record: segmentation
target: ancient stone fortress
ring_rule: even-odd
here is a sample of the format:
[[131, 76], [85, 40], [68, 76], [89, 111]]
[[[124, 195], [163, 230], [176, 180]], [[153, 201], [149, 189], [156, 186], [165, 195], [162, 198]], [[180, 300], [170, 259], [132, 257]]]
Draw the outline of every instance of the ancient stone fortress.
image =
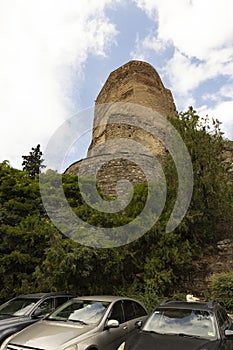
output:
[[[124, 114], [131, 118], [131, 114], [135, 113], [135, 109], [131, 112], [127, 104], [144, 107], [145, 111], [139, 111], [140, 116], [148, 126], [155, 124], [155, 117], [148, 111], [154, 111], [164, 118], [170, 117], [177, 118], [178, 115], [171, 91], [165, 88], [156, 70], [149, 64], [145, 62], [133, 60], [120, 67], [111, 73], [108, 78], [96, 99], [92, 139], [86, 158], [72, 164], [65, 172], [70, 174], [84, 176], [94, 172], [98, 168], [96, 178], [104, 194], [111, 195], [116, 195], [116, 183], [120, 180], [126, 178], [133, 184], [141, 183], [146, 181], [145, 175], [140, 167], [132, 161], [126, 155], [131, 155], [136, 152], [134, 147], [129, 148], [124, 141], [121, 141], [123, 148], [120, 152], [123, 156], [114, 157], [117, 152], [117, 140], [133, 140], [140, 145], [145, 146], [149, 151], [152, 157], [141, 150], [140, 155], [142, 168], [149, 164], [153, 171], [154, 164], [152, 159], [154, 155], [161, 161], [166, 153], [164, 146], [159, 140], [139, 126], [129, 125], [123, 123], [119, 123], [117, 118], [118, 114]], [[225, 156], [228, 164], [233, 165], [233, 141], [227, 141], [225, 145]], [[120, 105], [113, 105], [120, 102]]]
[[[152, 125], [156, 122], [153, 119], [153, 111], [158, 112], [163, 118], [172, 117], [177, 118], [178, 116], [171, 91], [165, 88], [157, 72], [150, 64], [140, 61], [130, 61], [111, 73], [99, 94], [96, 100], [93, 127], [92, 141], [86, 158], [72, 164], [65, 172], [74, 175], [86, 176], [89, 172], [99, 168], [96, 178], [104, 194], [111, 195], [116, 195], [116, 185], [119, 180], [126, 178], [134, 184], [146, 181], [145, 175], [141, 168], [131, 160], [131, 157], [137, 150], [128, 147], [127, 143], [121, 140], [133, 140], [140, 145], [144, 146], [149, 150], [149, 154], [143, 152], [143, 148], [139, 150], [142, 167], [150, 165], [153, 173], [153, 155], [161, 161], [166, 153], [166, 150], [163, 144], [151, 134], [139, 126], [130, 125], [118, 122], [118, 114], [125, 114], [129, 119], [134, 117], [127, 104], [133, 104], [147, 109], [145, 115], [139, 111], [145, 120], [145, 124]], [[233, 259], [233, 242], [229, 240], [225, 240], [219, 243], [219, 254], [205, 257], [200, 261], [194, 263], [194, 270], [192, 275], [193, 287], [200, 295], [205, 292], [210, 277], [213, 273], [220, 272], [226, 272], [226, 266], [231, 266]], [[225, 158], [230, 167], [233, 163], [233, 141], [226, 141], [225, 146]], [[114, 157], [119, 151], [116, 145], [119, 138], [122, 145], [120, 156]], [[230, 175], [230, 181], [233, 181], [233, 170]], [[114, 105], [114, 103], [121, 103], [120, 106]], [[190, 280], [188, 284], [190, 289]]]
[[[135, 109], [132, 110], [128, 104], [133, 104], [138, 107], [147, 125], [151, 125], [155, 123], [155, 118], [150, 111], [156, 111], [161, 116], [165, 118], [168, 116], [177, 118], [178, 116], [171, 91], [165, 88], [156, 70], [148, 63], [134, 60], [127, 63], [111, 73], [99, 94], [96, 100], [93, 128], [92, 141], [88, 151], [87, 158], [73, 164], [65, 172], [70, 174], [84, 176], [91, 170], [97, 168], [100, 163], [104, 163], [97, 172], [97, 180], [104, 194], [111, 195], [116, 195], [115, 188], [117, 181], [126, 178], [134, 184], [146, 181], [145, 175], [139, 166], [129, 159], [127, 159], [127, 154], [131, 156], [135, 151], [134, 147], [129, 148], [123, 140], [123, 147], [120, 152], [123, 155], [116, 158], [113, 157], [117, 153], [116, 142], [118, 139], [133, 140], [138, 144], [144, 146], [148, 149], [150, 154], [146, 154], [141, 148], [140, 156], [142, 168], [150, 163], [153, 169], [153, 155], [161, 159], [164, 155], [166, 150], [160, 141], [146, 131], [144, 127], [136, 126], [118, 122], [117, 115], [124, 114], [131, 118], [131, 114], [135, 114]], [[121, 106], [114, 104], [120, 102]], [[110, 160], [111, 154], [114, 159]], [[107, 147], [103, 146], [107, 143]]]

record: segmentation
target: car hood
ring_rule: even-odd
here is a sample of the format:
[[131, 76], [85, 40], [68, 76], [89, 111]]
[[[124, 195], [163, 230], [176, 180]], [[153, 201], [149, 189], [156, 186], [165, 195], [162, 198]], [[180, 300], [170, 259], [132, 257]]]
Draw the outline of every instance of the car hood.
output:
[[14, 316], [7, 314], [0, 314], [0, 321], [4, 319], [6, 319]]
[[206, 339], [175, 335], [162, 335], [146, 332], [140, 332], [130, 339], [129, 339], [128, 343], [129, 347], [126, 347], [126, 350], [130, 349], [135, 350], [155, 350], [153, 349], [165, 350], [169, 349], [176, 350], [215, 350], [219, 349], [219, 340], [214, 341], [210, 341]]
[[76, 323], [72, 322], [56, 321], [48, 321], [44, 320], [36, 323], [28, 327], [19, 333], [13, 338], [12, 338], [10, 343], [27, 347], [33, 348], [54, 349], [58, 349], [63, 346], [67, 343], [78, 337], [83, 338], [82, 335], [85, 335], [95, 329], [96, 325], [83, 325]]
[[29, 318], [25, 317], [9, 315], [0, 315], [0, 330], [13, 326], [20, 323], [27, 322]]

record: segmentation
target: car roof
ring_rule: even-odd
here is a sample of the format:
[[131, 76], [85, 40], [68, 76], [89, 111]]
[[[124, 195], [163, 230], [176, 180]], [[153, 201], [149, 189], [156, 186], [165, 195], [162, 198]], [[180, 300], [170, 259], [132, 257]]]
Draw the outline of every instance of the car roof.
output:
[[37, 299], [41, 299], [46, 297], [55, 296], [68, 296], [73, 297], [73, 295], [65, 293], [53, 292], [45, 292], [41, 293], [35, 293], [23, 294], [19, 295], [13, 299], [20, 298]]
[[74, 299], [83, 300], [90, 300], [99, 301], [110, 302], [114, 302], [120, 300], [128, 300], [135, 301], [141, 304], [140, 301], [130, 298], [121, 296], [105, 295], [95, 295], [93, 296], [83, 296], [77, 297]]
[[172, 308], [181, 309], [200, 310], [213, 310], [216, 305], [219, 305], [217, 301], [213, 300], [214, 301], [204, 302], [196, 302], [178, 301], [165, 301], [160, 304], [156, 309], [163, 309], [167, 308], [168, 309]]

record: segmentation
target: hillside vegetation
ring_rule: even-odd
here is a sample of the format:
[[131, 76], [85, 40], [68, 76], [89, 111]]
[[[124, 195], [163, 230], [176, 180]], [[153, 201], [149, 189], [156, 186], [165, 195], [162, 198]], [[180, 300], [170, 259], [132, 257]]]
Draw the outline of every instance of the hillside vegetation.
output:
[[[194, 187], [191, 203], [184, 219], [172, 233], [166, 233], [165, 228], [176, 199], [178, 181], [175, 166], [171, 157], [167, 157], [163, 167], [166, 177], [168, 194], [165, 207], [157, 223], [141, 238], [127, 245], [118, 248], [100, 249], [84, 246], [68, 238], [59, 232], [50, 220], [45, 211], [41, 200], [38, 175], [26, 169], [22, 171], [12, 168], [7, 160], [0, 164], [0, 287], [0, 300], [3, 301], [19, 293], [39, 291], [68, 291], [77, 294], [120, 294], [135, 295], [151, 307], [162, 297], [186, 292], [182, 287], [181, 282], [188, 273], [192, 259], [201, 258], [204, 249], [215, 247], [217, 241], [227, 237], [232, 238], [233, 216], [233, 200], [232, 185], [229, 181], [230, 168], [224, 159], [224, 140], [218, 121], [199, 117], [191, 107], [187, 112], [180, 114], [179, 120], [172, 121], [184, 140], [192, 159], [194, 174]], [[84, 201], [80, 193], [76, 176], [63, 175], [63, 185], [65, 194], [70, 205], [75, 213], [94, 226], [116, 227], [132, 220], [143, 207], [147, 194], [147, 185], [138, 185], [135, 189], [134, 196], [130, 205], [119, 215], [102, 214], [89, 207]], [[86, 180], [87, 187], [90, 180]]]

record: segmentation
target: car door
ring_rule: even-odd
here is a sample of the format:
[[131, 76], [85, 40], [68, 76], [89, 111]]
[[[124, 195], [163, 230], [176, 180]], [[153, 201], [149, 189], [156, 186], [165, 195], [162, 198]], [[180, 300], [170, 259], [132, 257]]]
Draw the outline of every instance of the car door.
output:
[[33, 316], [37, 316], [40, 317], [45, 316], [52, 312], [55, 308], [55, 302], [53, 297], [49, 297], [42, 301], [41, 302], [34, 311], [33, 314]]
[[[126, 338], [127, 333], [128, 329], [127, 322], [125, 321], [122, 303], [122, 301], [118, 301], [113, 304], [113, 305], [106, 320], [104, 328], [100, 335], [98, 333], [98, 338], [96, 342], [98, 344], [98, 348], [100, 349], [109, 350], [117, 349], [120, 345]], [[110, 320], [117, 320], [119, 323], [119, 327], [113, 328], [108, 328], [106, 323]]]
[[142, 321], [143, 322], [147, 316], [147, 312], [146, 311], [140, 304], [135, 301], [131, 300], [124, 300], [123, 303], [123, 307], [125, 318], [125, 319], [127, 322], [127, 332], [128, 332], [127, 336], [136, 331], [138, 327], [137, 323], [138, 321]]
[[233, 348], [233, 343], [232, 339], [226, 339], [225, 334], [224, 335], [225, 330], [230, 328], [231, 324], [226, 312], [225, 311], [224, 309], [219, 309], [216, 314], [217, 318], [218, 325], [220, 334], [222, 341], [222, 343], [221, 350], [232, 350]]
[[33, 316], [39, 316], [39, 317], [48, 315], [49, 314], [55, 310], [58, 307], [67, 301], [67, 300], [71, 298], [68, 296], [51, 296], [53, 297], [48, 297], [42, 301], [40, 303], [34, 311], [33, 314]]

